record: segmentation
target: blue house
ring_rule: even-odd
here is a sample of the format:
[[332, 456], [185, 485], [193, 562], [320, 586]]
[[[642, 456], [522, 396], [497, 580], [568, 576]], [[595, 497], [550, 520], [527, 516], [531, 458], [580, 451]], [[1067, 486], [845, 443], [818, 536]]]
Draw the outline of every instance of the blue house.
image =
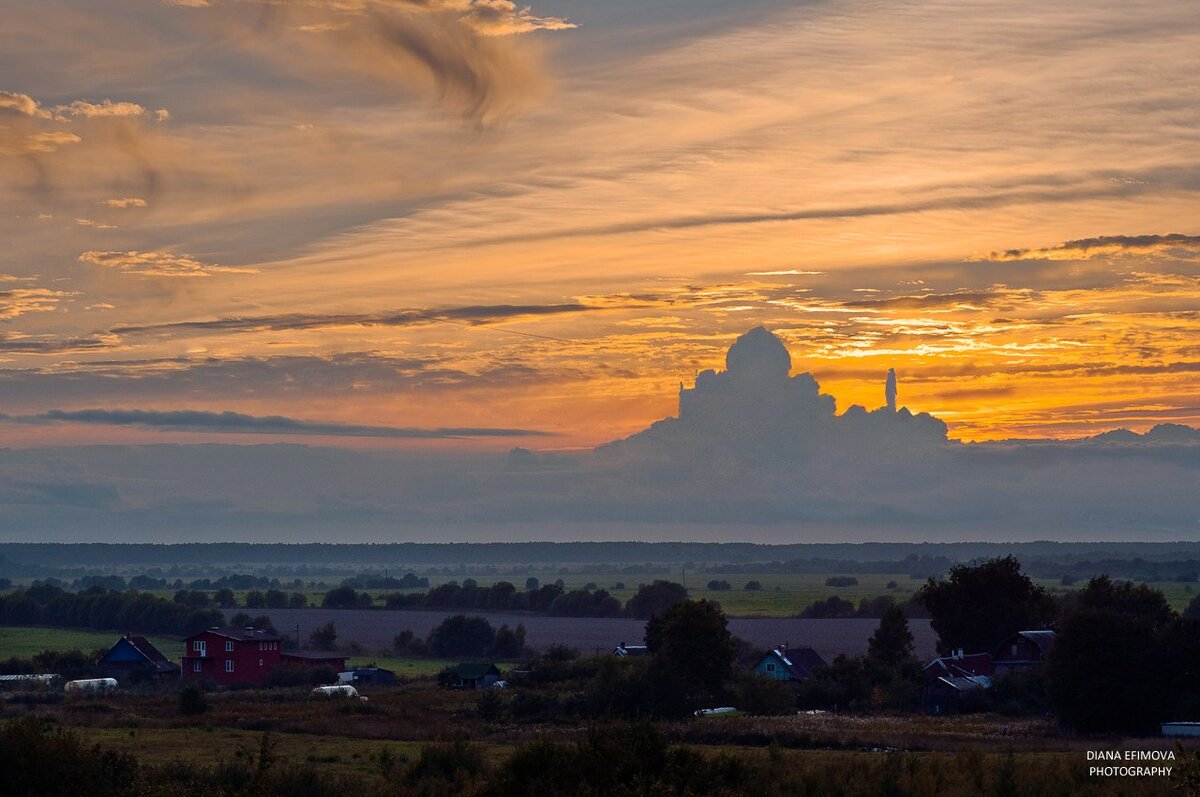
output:
[[170, 661], [151, 643], [145, 637], [126, 633], [98, 660], [96, 668], [100, 676], [132, 680], [179, 675], [179, 667]]
[[753, 671], [758, 675], [776, 680], [798, 682], [810, 678], [815, 671], [829, 665], [812, 649], [807, 647], [790, 650], [786, 645], [782, 645], [770, 651], [760, 659]]

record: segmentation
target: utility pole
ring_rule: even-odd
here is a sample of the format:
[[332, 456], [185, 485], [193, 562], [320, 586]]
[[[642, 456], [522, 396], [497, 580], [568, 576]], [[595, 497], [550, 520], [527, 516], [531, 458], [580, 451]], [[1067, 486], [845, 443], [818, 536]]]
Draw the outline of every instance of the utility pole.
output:
[[301, 648], [300, 647], [300, 627], [298, 623], [295, 628], [296, 640], [297, 649]]

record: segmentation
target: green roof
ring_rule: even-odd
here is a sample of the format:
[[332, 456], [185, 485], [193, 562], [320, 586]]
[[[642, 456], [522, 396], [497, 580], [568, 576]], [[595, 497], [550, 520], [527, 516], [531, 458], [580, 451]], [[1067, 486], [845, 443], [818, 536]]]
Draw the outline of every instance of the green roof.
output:
[[481, 678], [489, 674], [499, 674], [499, 671], [493, 663], [481, 662], [465, 662], [458, 665], [455, 671], [461, 680], [473, 680]]

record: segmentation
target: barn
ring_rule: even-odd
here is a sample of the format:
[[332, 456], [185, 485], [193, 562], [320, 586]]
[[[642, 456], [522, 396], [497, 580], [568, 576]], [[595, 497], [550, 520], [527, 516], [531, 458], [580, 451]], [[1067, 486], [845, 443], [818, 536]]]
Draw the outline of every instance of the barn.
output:
[[146, 679], [178, 676], [180, 671], [179, 666], [168, 660], [146, 637], [127, 633], [120, 638], [97, 662], [96, 670], [99, 675], [116, 679], [136, 681]]

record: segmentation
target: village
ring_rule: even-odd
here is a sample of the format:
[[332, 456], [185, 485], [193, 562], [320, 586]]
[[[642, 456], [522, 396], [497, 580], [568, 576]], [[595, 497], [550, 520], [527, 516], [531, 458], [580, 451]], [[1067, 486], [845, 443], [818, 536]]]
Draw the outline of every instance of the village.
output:
[[[1101, 576], [1056, 599], [1028, 578], [1012, 557], [954, 566], [944, 579], [930, 579], [918, 594], [939, 637], [937, 655], [917, 660], [905, 607], [894, 603], [882, 613], [863, 654], [825, 657], [799, 637], [761, 650], [733, 636], [720, 605], [661, 580], [643, 588], [664, 599], [644, 623], [644, 638], [585, 653], [560, 644], [536, 650], [525, 644], [522, 625], [499, 634], [482, 616], [450, 615], [423, 640], [406, 631], [395, 643], [421, 655], [458, 650], [462, 657], [420, 677], [400, 673], [376, 662], [370, 650], [336, 650], [331, 626], [315, 629], [306, 648], [264, 623], [204, 627], [168, 647], [136, 632], [121, 633], [93, 657], [41, 655], [36, 662], [66, 664], [62, 672], [28, 669], [0, 675], [0, 719], [28, 745], [55, 726], [129, 756], [143, 773], [186, 763], [191, 784], [207, 783], [216, 759], [198, 753], [196, 733], [220, 733], [249, 758], [266, 755], [282, 779], [298, 767], [323, 783], [355, 783], [381, 793], [442, 793], [441, 788], [488, 795], [500, 778], [534, 783], [522, 762], [546, 746], [587, 758], [592, 743], [646, 767], [644, 743], [694, 751], [710, 764], [730, 755], [747, 767], [781, 756], [800, 762], [796, 782], [824, 783], [857, 755], [869, 795], [902, 756], [910, 779], [951, 776], [941, 755], [975, 749], [983, 779], [1051, 779], [1063, 794], [1111, 794], [1112, 751], [1155, 776], [1125, 783], [1153, 795], [1200, 770], [1196, 620], [1175, 613], [1154, 589]], [[409, 751], [380, 764], [384, 743]], [[311, 768], [336, 745], [336, 765]], [[1124, 657], [1108, 656], [1112, 639], [1124, 639]], [[252, 744], [278, 745], [282, 753], [251, 752]], [[380, 610], [379, 621], [404, 615]]]

